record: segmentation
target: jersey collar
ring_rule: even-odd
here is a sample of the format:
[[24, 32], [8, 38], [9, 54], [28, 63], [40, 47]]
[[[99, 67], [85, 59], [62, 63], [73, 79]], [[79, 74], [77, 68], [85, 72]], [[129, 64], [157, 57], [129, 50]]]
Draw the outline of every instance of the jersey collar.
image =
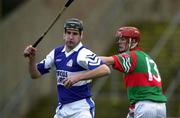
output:
[[[84, 45], [80, 42], [74, 49], [69, 52], [74, 51], [72, 52], [76, 51], [76, 52]], [[62, 51], [63, 52], [65, 52], [65, 45]]]

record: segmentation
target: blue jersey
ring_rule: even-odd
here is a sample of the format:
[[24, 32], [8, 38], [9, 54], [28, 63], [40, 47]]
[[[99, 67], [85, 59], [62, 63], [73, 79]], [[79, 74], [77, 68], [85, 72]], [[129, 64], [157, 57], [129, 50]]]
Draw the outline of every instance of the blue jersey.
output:
[[65, 88], [63, 85], [62, 80], [66, 79], [69, 76], [79, 73], [89, 70], [95, 69], [96, 68], [103, 64], [103, 62], [91, 51], [83, 46], [82, 43], [79, 43], [74, 49], [67, 53], [65, 50], [65, 46], [60, 46], [52, 50], [46, 57], [46, 58], [36, 65], [39, 71], [42, 75], [49, 72], [49, 70], [55, 67], [56, 71], [57, 84], [58, 94], [58, 98], [60, 103], [63, 104], [71, 103], [72, 102], [86, 98], [92, 97], [91, 96], [91, 80], [86, 80], [80, 81], [75, 84], [70, 88]]

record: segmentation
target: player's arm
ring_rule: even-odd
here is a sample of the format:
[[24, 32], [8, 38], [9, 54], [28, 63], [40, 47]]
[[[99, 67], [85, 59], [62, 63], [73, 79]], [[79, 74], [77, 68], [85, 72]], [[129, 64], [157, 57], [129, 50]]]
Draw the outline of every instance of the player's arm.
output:
[[67, 78], [66, 82], [63, 84], [68, 87], [69, 87], [76, 83], [77, 82], [82, 80], [86, 80], [98, 78], [106, 75], [110, 74], [110, 70], [108, 66], [105, 64], [104, 64], [102, 60], [96, 56], [96, 54], [89, 50], [85, 48], [83, 48], [79, 53], [77, 59], [77, 63], [82, 67], [86, 69], [87, 71], [84, 72]]
[[36, 64], [36, 58], [35, 60], [36, 56], [36, 49], [34, 48], [30, 45], [29, 46], [28, 45], [24, 51], [24, 56], [28, 58], [29, 60], [29, 64], [28, 62], [29, 68], [29, 72], [33, 80], [34, 79], [38, 78], [42, 75], [41, 74], [38, 70]]
[[104, 64], [100, 66], [95, 69], [84, 72], [76, 75], [70, 76], [65, 80], [64, 81], [63, 83], [65, 87], [71, 87], [71, 86], [79, 81], [84, 80], [94, 79], [99, 78], [103, 76], [105, 76], [111, 73], [111, 72], [108, 66]]
[[29, 72], [31, 76], [32, 79], [36, 79], [41, 77], [41, 73], [38, 71], [35, 60], [33, 59], [34, 60], [30, 59], [29, 62]]
[[109, 65], [113, 65], [114, 64], [114, 60], [113, 57], [109, 56], [111, 57], [102, 56], [99, 56], [99, 57], [105, 64]]

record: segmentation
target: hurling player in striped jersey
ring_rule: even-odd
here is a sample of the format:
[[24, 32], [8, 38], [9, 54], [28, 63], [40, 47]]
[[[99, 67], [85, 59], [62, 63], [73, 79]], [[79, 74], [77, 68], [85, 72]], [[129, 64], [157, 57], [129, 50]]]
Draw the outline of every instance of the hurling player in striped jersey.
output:
[[[94, 102], [91, 97], [91, 78], [95, 78], [104, 76], [109, 74], [110, 70], [108, 66], [102, 62], [102, 60], [96, 56], [97, 55], [84, 46], [81, 41], [83, 37], [83, 26], [82, 21], [78, 19], [73, 18], [65, 21], [64, 26], [64, 34], [63, 36], [65, 44], [64, 45], [60, 45], [55, 48], [40, 62], [36, 64], [36, 60], [35, 59], [37, 50], [30, 45], [24, 51], [24, 55], [28, 55], [29, 63], [29, 70], [31, 77], [35, 79], [40, 77], [45, 74], [50, 72], [54, 67], [56, 71], [57, 86], [58, 98], [58, 103], [56, 111], [54, 118], [94, 118], [94, 110], [95, 106]], [[66, 80], [69, 76], [73, 76], [77, 74], [83, 73], [87, 71], [91, 72], [90, 69], [93, 72], [83, 77], [89, 80], [83, 80], [75, 83], [71, 88], [67, 88], [66, 83], [64, 86], [64, 80]]]
[[[120, 72], [124, 73], [124, 78], [123, 78], [127, 91], [127, 96], [130, 102], [129, 112], [127, 116], [127, 118], [166, 118], [166, 104], [167, 98], [163, 95], [162, 90], [162, 83], [159, 71], [155, 62], [149, 55], [139, 48], [140, 36], [140, 31], [135, 27], [131, 27], [127, 26], [129, 27], [120, 27], [116, 32], [116, 42], [118, 46], [118, 50], [119, 52], [118, 54], [107, 57], [103, 56], [100, 57], [103, 61], [105, 63], [108, 65], [112, 65], [112, 67]], [[81, 80], [81, 75], [75, 77], [71, 77], [71, 79], [69, 79], [70, 83], [74, 83], [80, 80]]]
[[117, 30], [116, 35], [116, 42], [118, 46], [119, 50], [119, 54], [114, 55], [109, 57], [101, 57], [102, 60], [108, 65], [112, 65], [114, 69], [115, 69], [125, 74], [123, 79], [127, 90], [127, 96], [130, 102], [130, 111], [127, 116], [127, 118], [166, 118], [166, 104], [167, 98], [163, 95], [162, 90], [162, 84], [161, 77], [159, 71], [155, 62], [149, 55], [139, 48], [140, 36], [140, 30], [135, 27], [131, 27], [127, 26], [129, 27], [121, 27]]

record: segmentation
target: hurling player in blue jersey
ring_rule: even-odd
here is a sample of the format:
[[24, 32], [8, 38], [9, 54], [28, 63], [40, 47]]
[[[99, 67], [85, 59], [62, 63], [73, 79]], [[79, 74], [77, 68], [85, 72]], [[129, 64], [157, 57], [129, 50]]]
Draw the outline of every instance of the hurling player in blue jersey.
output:
[[[53, 49], [41, 62], [37, 63], [35, 59], [36, 55], [37, 49], [32, 47], [32, 45], [27, 46], [24, 51], [24, 55], [28, 55], [29, 63], [29, 71], [32, 78], [36, 79], [49, 72], [50, 72], [50, 69], [55, 68], [56, 70], [57, 85], [58, 93], [58, 106], [56, 110], [56, 115], [55, 113], [54, 118], [94, 118], [94, 110], [95, 106], [93, 101], [91, 98], [91, 78], [96, 78], [108, 75], [110, 71], [109, 67], [104, 64], [94, 53], [87, 48], [83, 46], [81, 40], [83, 37], [83, 26], [82, 22], [78, 19], [72, 18], [65, 21], [64, 26], [64, 36], [63, 36], [65, 43], [64, 45], [61, 45]], [[64, 85], [64, 81], [70, 76], [76, 75], [82, 73], [84, 74], [83, 78], [89, 78], [89, 80], [83, 80], [76, 83], [71, 87], [67, 89]]]

